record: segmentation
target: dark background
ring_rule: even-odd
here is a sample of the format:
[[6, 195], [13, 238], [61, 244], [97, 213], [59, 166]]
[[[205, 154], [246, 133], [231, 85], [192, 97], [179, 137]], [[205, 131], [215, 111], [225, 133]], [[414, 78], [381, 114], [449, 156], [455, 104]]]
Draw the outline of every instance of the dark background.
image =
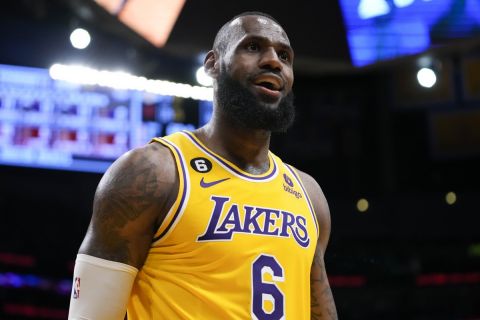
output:
[[[188, 1], [164, 50], [154, 48], [89, 1], [3, 1], [0, 6], [0, 63], [41, 67], [49, 67], [53, 62], [88, 61], [90, 65], [110, 69], [127, 65], [133, 73], [155, 78], [194, 83], [192, 69], [198, 65], [196, 55], [208, 49], [218, 28], [233, 15], [246, 10], [260, 10], [271, 14], [283, 24], [291, 39], [296, 52], [296, 77], [294, 86], [298, 115], [294, 127], [285, 135], [274, 135], [271, 149], [286, 161], [311, 174], [321, 185], [329, 201], [332, 218], [332, 236], [325, 259], [340, 319], [480, 319], [480, 47], [480, 39], [465, 39], [428, 51], [429, 56], [435, 57], [439, 80], [433, 89], [421, 88], [416, 82], [417, 56], [402, 58], [359, 69], [351, 67], [338, 3], [334, 0], [322, 1], [320, 5], [309, 2], [263, 1], [260, 5], [254, 1]], [[94, 191], [101, 175], [84, 173], [0, 166], [0, 319], [66, 319], [74, 259], [89, 222]], [[75, 25], [88, 27], [94, 39], [90, 48], [81, 52], [71, 48], [67, 37]], [[355, 204], [361, 197], [369, 200], [369, 210], [360, 214]], [[451, 206], [446, 203], [445, 196], [450, 190], [457, 194], [457, 202]], [[31, 276], [32, 281], [16, 286], [15, 275]]]

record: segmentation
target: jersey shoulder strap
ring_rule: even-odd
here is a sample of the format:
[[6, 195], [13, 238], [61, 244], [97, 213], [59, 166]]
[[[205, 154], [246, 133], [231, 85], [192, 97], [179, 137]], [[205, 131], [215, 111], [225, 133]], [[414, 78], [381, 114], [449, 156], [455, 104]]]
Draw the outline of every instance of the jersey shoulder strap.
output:
[[189, 190], [188, 175], [185, 158], [179, 146], [180, 140], [182, 140], [182, 135], [178, 133], [173, 134], [165, 137], [156, 137], [151, 140], [151, 143], [159, 143], [168, 148], [171, 152], [174, 158], [179, 179], [179, 186], [177, 195], [175, 200], [161, 224], [154, 235], [153, 242], [156, 242], [166, 235], [181, 215], [185, 208], [186, 200], [188, 197]]

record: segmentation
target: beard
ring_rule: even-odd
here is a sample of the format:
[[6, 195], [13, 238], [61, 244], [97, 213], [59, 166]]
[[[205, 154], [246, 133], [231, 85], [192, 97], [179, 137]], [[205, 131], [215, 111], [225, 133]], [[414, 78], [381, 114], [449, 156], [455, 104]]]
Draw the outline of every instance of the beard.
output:
[[293, 123], [295, 115], [294, 97], [292, 91], [282, 98], [275, 108], [270, 104], [262, 101], [244, 86], [239, 82], [235, 80], [225, 72], [221, 72], [217, 81], [217, 103], [222, 112], [233, 124], [243, 128], [252, 129], [261, 129], [273, 132], [285, 132]]

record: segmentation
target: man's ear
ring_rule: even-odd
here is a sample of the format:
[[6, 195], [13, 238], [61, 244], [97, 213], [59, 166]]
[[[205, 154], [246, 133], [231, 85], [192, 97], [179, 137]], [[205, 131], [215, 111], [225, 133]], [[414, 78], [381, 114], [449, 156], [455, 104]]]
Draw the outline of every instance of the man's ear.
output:
[[210, 50], [207, 54], [204, 61], [204, 69], [206, 73], [206, 74], [215, 79], [217, 77], [219, 70], [218, 71], [219, 66], [219, 62], [217, 59], [217, 54], [212, 50]]

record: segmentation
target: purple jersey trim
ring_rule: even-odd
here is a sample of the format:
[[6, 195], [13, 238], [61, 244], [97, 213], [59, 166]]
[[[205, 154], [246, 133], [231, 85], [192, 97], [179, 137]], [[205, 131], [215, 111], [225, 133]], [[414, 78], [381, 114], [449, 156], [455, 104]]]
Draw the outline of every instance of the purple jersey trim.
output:
[[319, 234], [319, 230], [317, 218], [314, 210], [311, 203], [310, 198], [304, 187], [302, 182], [299, 177], [296, 173], [294, 169], [290, 167], [291, 166], [285, 163], [284, 163], [286, 168], [291, 172], [299, 183], [301, 188], [303, 191], [305, 195], [308, 205], [314, 221], [317, 233], [317, 237]]
[[271, 173], [264, 177], [257, 177], [249, 175], [244, 174], [243, 172], [233, 167], [221, 158], [207, 149], [192, 137], [192, 133], [185, 131], [180, 132], [182, 133], [186, 136], [198, 147], [204, 152], [222, 164], [230, 170], [236, 174], [247, 179], [258, 181], [267, 180], [271, 178], [276, 174], [277, 170], [277, 166], [275, 160], [271, 157], [273, 164], [273, 169]]
[[161, 142], [169, 146], [174, 149], [180, 162], [181, 166], [182, 175], [184, 183], [184, 187], [183, 187], [181, 199], [179, 204], [174, 215], [169, 224], [163, 232], [158, 236], [154, 238], [152, 242], [155, 242], [161, 239], [170, 229], [177, 219], [179, 214], [182, 210], [186, 197], [187, 187], [188, 189], [188, 183], [186, 175], [186, 169], [183, 158], [178, 148], [172, 143], [162, 138], [158, 138]]

